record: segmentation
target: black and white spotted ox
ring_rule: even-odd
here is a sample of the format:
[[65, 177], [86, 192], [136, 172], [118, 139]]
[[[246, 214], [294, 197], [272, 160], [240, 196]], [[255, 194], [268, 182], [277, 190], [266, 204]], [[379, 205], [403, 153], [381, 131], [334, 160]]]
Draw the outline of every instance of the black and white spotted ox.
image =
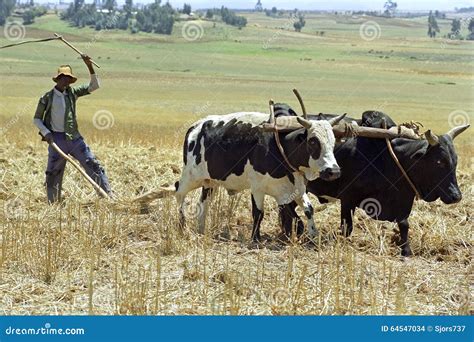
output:
[[[336, 145], [334, 153], [341, 168], [341, 177], [333, 182], [327, 182], [321, 179], [310, 181], [307, 185], [307, 190], [317, 196], [321, 202], [326, 202], [330, 198], [341, 199], [341, 229], [347, 237], [351, 234], [353, 227], [353, 214], [356, 207], [361, 208], [374, 219], [395, 222], [399, 225], [401, 254], [406, 257], [412, 254], [408, 237], [409, 225], [408, 221], [415, 197], [414, 191], [395, 163], [388, 151], [385, 140], [357, 137]], [[391, 141], [395, 153], [423, 200], [430, 202], [440, 199], [446, 204], [457, 203], [463, 198], [456, 179], [457, 155], [454, 146], [454, 139], [470, 126], [466, 125], [453, 128], [445, 135], [437, 136], [427, 133], [427, 140], [413, 140], [398, 138]], [[280, 214], [285, 231], [289, 234], [295, 221], [301, 232], [303, 224], [294, 210], [295, 203], [280, 207]], [[390, 126], [396, 125], [389, 117], [379, 112], [366, 112], [361, 120], [354, 120], [363, 125], [381, 128], [383, 117]], [[329, 116], [313, 116], [313, 119], [325, 119]]]
[[332, 121], [310, 121], [298, 118], [302, 128], [288, 133], [278, 133], [281, 144], [289, 161], [298, 170], [294, 172], [285, 161], [277, 146], [273, 132], [265, 132], [259, 126], [270, 118], [268, 114], [252, 112], [244, 112], [225, 115], [209, 116], [195, 123], [187, 132], [183, 148], [184, 166], [180, 180], [175, 184], [178, 203], [180, 207], [180, 222], [184, 225], [186, 211], [184, 199], [187, 193], [194, 189], [202, 188], [198, 216], [200, 233], [204, 231], [206, 213], [212, 189], [222, 185], [231, 195], [249, 188], [252, 195], [252, 207], [253, 223], [252, 238], [257, 241], [260, 237], [260, 225], [263, 218], [264, 199], [266, 194], [274, 197], [280, 206], [294, 201], [303, 208], [308, 220], [308, 228], [310, 236], [316, 236], [316, 231], [313, 219], [313, 209], [306, 194], [306, 179], [311, 180], [321, 177], [329, 181], [337, 178], [341, 173], [333, 153], [335, 139], [332, 128], [342, 117], [332, 119]]

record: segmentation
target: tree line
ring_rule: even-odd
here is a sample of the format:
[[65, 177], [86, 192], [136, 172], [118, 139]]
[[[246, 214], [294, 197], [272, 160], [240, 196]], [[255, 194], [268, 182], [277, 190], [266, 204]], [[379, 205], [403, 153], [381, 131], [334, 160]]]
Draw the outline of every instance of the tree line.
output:
[[[463, 20], [458, 18], [452, 19], [451, 24], [451, 31], [445, 35], [445, 38], [454, 39], [458, 39], [462, 40], [465, 39], [470, 40], [474, 40], [474, 18], [471, 17]], [[428, 18], [428, 28], [427, 35], [431, 38], [436, 38], [437, 33], [440, 33], [440, 29], [438, 24], [437, 19], [446, 17], [443, 13], [430, 11]], [[467, 24], [468, 33], [465, 37], [461, 33], [463, 23]]]
[[235, 12], [234, 12], [223, 6], [219, 9], [216, 8], [212, 9], [208, 9], [206, 12], [206, 18], [209, 19], [213, 19], [217, 17], [221, 17], [222, 21], [229, 25], [235, 26], [239, 28], [245, 27], [247, 24], [247, 20], [248, 19], [243, 16], [236, 15]]
[[[84, 0], [75, 0], [66, 11], [61, 14], [61, 19], [67, 21], [72, 25], [78, 27], [93, 27], [97, 30], [108, 29], [113, 29], [130, 30], [132, 33], [143, 32], [165, 34], [171, 34], [175, 22], [181, 14], [192, 15], [192, 10], [191, 5], [185, 3], [182, 9], [174, 9], [169, 2], [162, 4], [160, 0], [154, 2], [139, 9], [135, 7], [132, 0], [126, 0], [122, 10], [117, 10], [117, 4], [115, 0], [106, 0], [102, 9], [98, 9], [94, 3], [90, 4], [86, 4]], [[247, 18], [238, 15], [225, 7], [218, 10], [212, 10], [206, 14], [206, 18], [218, 16], [227, 24], [236, 26], [241, 28], [247, 25]]]

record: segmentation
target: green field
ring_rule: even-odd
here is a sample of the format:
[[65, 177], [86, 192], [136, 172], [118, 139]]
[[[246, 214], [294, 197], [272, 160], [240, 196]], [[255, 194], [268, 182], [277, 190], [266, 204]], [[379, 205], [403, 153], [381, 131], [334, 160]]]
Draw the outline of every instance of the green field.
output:
[[[157, 204], [152, 215], [142, 214], [130, 209], [119, 211], [100, 201], [93, 208], [82, 209], [78, 204], [94, 199], [94, 194], [71, 167], [67, 170], [64, 192], [66, 199], [64, 206], [46, 207], [43, 185], [47, 151], [31, 121], [39, 97], [53, 86], [51, 78], [60, 64], [71, 64], [80, 82], [88, 82], [87, 70], [76, 54], [60, 42], [56, 41], [0, 50], [0, 199], [5, 209], [17, 201], [22, 220], [12, 220], [7, 209], [0, 213], [0, 314], [67, 314], [348, 314], [471, 314], [470, 270], [473, 154], [472, 128], [455, 140], [459, 157], [458, 180], [465, 197], [461, 203], [448, 207], [438, 201], [431, 204], [416, 202], [411, 221], [413, 259], [401, 260], [393, 240], [395, 224], [373, 221], [362, 215], [355, 221], [355, 233], [350, 240], [329, 238], [339, 227], [339, 205], [330, 203], [315, 219], [324, 236], [317, 251], [298, 245], [273, 242], [256, 249], [248, 244], [251, 224], [248, 195], [243, 195], [236, 209], [224, 194], [212, 209], [209, 234], [180, 237], [175, 230], [177, 205], [169, 198]], [[141, 33], [133, 35], [120, 31], [71, 28], [52, 13], [36, 19], [34, 24], [25, 28], [23, 39], [40, 39], [60, 33], [100, 64], [101, 89], [78, 102], [79, 129], [106, 168], [117, 196], [125, 200], [178, 179], [181, 166], [181, 147], [185, 132], [192, 122], [207, 115], [244, 111], [268, 111], [268, 99], [288, 103], [300, 111], [291, 89], [298, 88], [310, 112], [345, 113], [358, 118], [364, 110], [376, 109], [387, 113], [398, 123], [414, 120], [442, 135], [455, 124], [470, 122], [474, 114], [474, 42], [427, 38], [427, 18], [401, 19], [308, 14], [302, 34], [287, 30], [288, 19], [267, 17], [263, 14], [245, 13], [249, 24], [241, 30], [224, 24], [201, 21], [191, 22], [201, 30], [202, 38], [188, 42], [182, 34], [183, 23], [177, 23], [171, 36]], [[278, 220], [273, 201], [269, 200], [262, 230], [272, 238], [278, 234]], [[110, 113], [114, 125], [107, 129], [96, 129], [92, 117], [101, 110]], [[364, 40], [359, 28], [368, 21], [377, 22], [375, 40]], [[284, 288], [288, 300], [282, 304], [271, 300], [275, 290]], [[442, 35], [449, 31], [450, 20], [439, 20]], [[215, 237], [224, 231], [231, 237], [229, 243]], [[14, 43], [2, 35], [0, 45]]]
[[[448, 129], [447, 115], [454, 110], [464, 110], [470, 115], [474, 113], [472, 82], [474, 64], [472, 42], [425, 38], [425, 20], [414, 20], [335, 17], [331, 16], [308, 18], [308, 26], [302, 34], [274, 28], [284, 27], [288, 19], [273, 19], [260, 15], [251, 14], [247, 28], [241, 30], [218, 23], [214, 29], [210, 22], [198, 22], [203, 28], [202, 39], [190, 43], [182, 37], [181, 26], [177, 24], [172, 37], [145, 34], [131, 35], [118, 31], [98, 31], [68, 27], [53, 15], [39, 18], [34, 25], [26, 27], [25, 39], [49, 36], [54, 32], [64, 32], [67, 38], [96, 59], [103, 68], [97, 71], [102, 78], [102, 90], [81, 104], [82, 127], [88, 129], [89, 117], [99, 109], [106, 109], [113, 113], [117, 127], [125, 127], [132, 122], [137, 125], [146, 124], [147, 129], [158, 129], [161, 136], [164, 128], [188, 121], [201, 108], [206, 107], [205, 114], [249, 110], [266, 111], [268, 98], [296, 105], [290, 89], [297, 87], [303, 94], [310, 110], [316, 112], [348, 113], [356, 116], [368, 109], [380, 109], [395, 117], [397, 121], [420, 120], [441, 130]], [[59, 64], [70, 63], [83, 81], [87, 83], [87, 71], [73, 51], [55, 41], [3, 50], [0, 56], [2, 118], [15, 114], [17, 105], [36, 101], [39, 95], [52, 86], [51, 76]], [[359, 35], [359, 26], [368, 19], [380, 22], [380, 38], [365, 42]], [[129, 139], [115, 131], [101, 132], [100, 137]], [[324, 38], [314, 35], [320, 29], [326, 32]], [[440, 27], [446, 32], [449, 23], [442, 22]], [[4, 38], [0, 43], [9, 43]]]

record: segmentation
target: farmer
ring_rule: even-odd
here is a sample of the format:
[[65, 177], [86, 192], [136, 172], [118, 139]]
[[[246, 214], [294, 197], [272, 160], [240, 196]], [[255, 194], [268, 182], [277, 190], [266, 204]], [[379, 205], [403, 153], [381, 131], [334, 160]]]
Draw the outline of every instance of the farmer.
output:
[[[34, 123], [45, 141], [49, 144], [54, 142], [66, 153], [77, 159], [90, 177], [107, 193], [112, 193], [104, 170], [84, 140], [78, 130], [76, 107], [76, 100], [80, 97], [91, 93], [99, 88], [99, 82], [94, 70], [90, 57], [84, 54], [82, 58], [89, 70], [91, 79], [89, 84], [74, 87], [70, 87], [77, 79], [72, 72], [72, 68], [68, 65], [59, 66], [56, 76], [52, 78], [57, 85], [40, 98], [34, 117]], [[62, 181], [66, 163], [65, 159], [50, 145], [48, 149], [48, 162], [46, 172], [46, 187], [48, 202], [53, 203], [61, 200]]]

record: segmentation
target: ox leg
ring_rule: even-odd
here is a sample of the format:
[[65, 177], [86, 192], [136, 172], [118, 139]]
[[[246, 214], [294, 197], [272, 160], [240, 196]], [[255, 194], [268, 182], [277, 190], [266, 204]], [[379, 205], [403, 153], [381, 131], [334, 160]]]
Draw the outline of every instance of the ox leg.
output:
[[176, 193], [176, 197], [179, 209], [179, 221], [178, 226], [180, 230], [183, 230], [185, 226], [186, 222], [185, 221], [185, 210], [184, 205], [185, 195], [177, 194]]
[[214, 189], [210, 188], [203, 187], [202, 189], [198, 211], [198, 231], [200, 234], [204, 234], [205, 230], [205, 225], [207, 214], [209, 202], [210, 202], [213, 190]]
[[354, 207], [344, 201], [341, 201], [341, 227], [340, 225], [341, 232], [345, 237], [349, 237], [351, 235], [353, 228], [353, 217]]
[[304, 225], [302, 221], [298, 215], [295, 210], [297, 204], [294, 201], [288, 204], [278, 206], [281, 223], [284, 234], [288, 237], [290, 237], [292, 233], [293, 227], [296, 226], [296, 231], [298, 237], [303, 233], [304, 229]]
[[409, 243], [409, 235], [408, 237], [409, 226], [408, 219], [405, 219], [397, 223], [400, 231], [400, 238], [399, 245], [401, 249], [401, 255], [404, 256], [411, 256], [412, 252]]
[[311, 239], [315, 239], [317, 237], [318, 231], [317, 231], [313, 216], [314, 214], [314, 210], [312, 205], [307, 194], [305, 192], [302, 197], [298, 198], [295, 199], [295, 202], [302, 208], [303, 208], [306, 218], [307, 216], [308, 222], [308, 232], [309, 236]]
[[261, 239], [260, 232], [260, 226], [264, 216], [264, 195], [262, 194], [252, 193], [251, 200], [252, 198], [252, 213], [253, 219], [252, 240], [254, 241], [258, 241]]
[[184, 180], [183, 176], [180, 181], [175, 183], [176, 192], [175, 195], [179, 209], [179, 227], [182, 231], [185, 227], [186, 212], [185, 203], [185, 198], [188, 192], [189, 192], [199, 187], [198, 185], [189, 183]]

